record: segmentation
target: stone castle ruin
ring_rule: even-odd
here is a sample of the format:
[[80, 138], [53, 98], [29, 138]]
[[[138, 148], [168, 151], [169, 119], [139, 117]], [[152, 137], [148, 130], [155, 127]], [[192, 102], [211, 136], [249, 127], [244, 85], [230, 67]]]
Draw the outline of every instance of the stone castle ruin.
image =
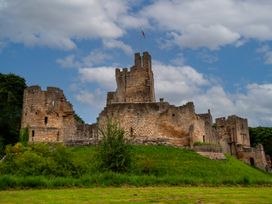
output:
[[135, 60], [134, 64], [130, 69], [126, 68], [121, 70], [117, 68], [115, 73], [117, 88], [115, 92], [108, 92], [106, 106], [99, 115], [95, 124], [82, 124], [77, 121], [72, 106], [65, 97], [63, 91], [57, 88], [49, 87], [43, 92], [39, 86], [33, 86], [26, 88], [24, 95], [23, 110], [21, 128], [28, 128], [30, 142], [63, 143], [67, 145], [82, 145], [97, 144], [101, 138], [98, 129], [104, 127], [109, 119], [117, 121], [126, 133], [125, 137], [135, 144], [161, 144], [191, 148], [203, 155], [212, 158], [223, 158], [223, 153], [228, 153], [250, 164], [262, 169], [267, 168], [267, 162], [262, 145], [260, 145], [255, 148], [251, 147], [250, 142], [247, 120], [234, 115], [224, 118], [217, 118], [214, 123], [209, 109], [207, 113], [201, 114], [196, 114], [193, 102], [189, 102], [181, 106], [175, 106], [168, 103], [162, 97], [157, 103], [155, 97], [154, 82], [152, 68], [151, 57], [148, 52], [144, 52], [142, 57], [139, 52], [135, 54]]

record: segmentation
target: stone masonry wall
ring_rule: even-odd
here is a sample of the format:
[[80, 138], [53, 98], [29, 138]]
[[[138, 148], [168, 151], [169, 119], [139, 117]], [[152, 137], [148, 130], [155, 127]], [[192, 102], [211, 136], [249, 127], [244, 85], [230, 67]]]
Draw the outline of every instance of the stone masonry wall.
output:
[[168, 144], [178, 146], [187, 146], [192, 145], [193, 142], [198, 141], [203, 141], [203, 135], [205, 132], [204, 121], [194, 113], [194, 106], [192, 102], [190, 102], [183, 106], [177, 107], [170, 105], [166, 102], [159, 102], [157, 103], [119, 103], [107, 105], [104, 110], [100, 113], [98, 123], [99, 128], [105, 127], [107, 120], [110, 119], [119, 122], [121, 127], [126, 131], [126, 138], [134, 141], [134, 143], [153, 143]]
[[257, 148], [250, 147], [244, 148], [246, 147], [238, 147], [237, 150], [237, 158], [244, 161], [246, 163], [250, 165], [255, 166], [261, 169], [266, 170], [268, 167], [268, 165], [264, 150], [262, 145], [260, 144], [255, 147]]
[[203, 135], [203, 142], [208, 143], [215, 144], [219, 144], [219, 141], [217, 136], [216, 135], [215, 129], [213, 127], [213, 123], [212, 116], [210, 112], [210, 110], [208, 110], [208, 113], [200, 114], [197, 115], [200, 117], [203, 121], [204, 119], [205, 125], [205, 135]]
[[245, 147], [250, 147], [250, 139], [249, 135], [247, 119], [241, 118], [237, 116], [233, 115], [227, 118], [223, 117], [224, 118], [217, 118], [216, 121], [216, 133], [224, 152], [227, 152], [233, 155], [235, 155], [237, 151], [236, 145], [241, 145]]

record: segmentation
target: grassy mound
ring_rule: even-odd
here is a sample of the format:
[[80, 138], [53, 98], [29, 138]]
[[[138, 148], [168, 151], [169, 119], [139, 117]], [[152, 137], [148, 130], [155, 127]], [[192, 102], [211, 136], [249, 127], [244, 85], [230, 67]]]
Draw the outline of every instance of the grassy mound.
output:
[[[81, 187], [88, 186], [111, 186], [130, 185], [137, 186], [160, 185], [204, 185], [208, 186], [227, 185], [272, 185], [272, 175], [247, 165], [240, 161], [230, 156], [225, 160], [218, 161], [205, 158], [190, 150], [164, 146], [138, 146], [133, 146], [134, 158], [130, 169], [127, 173], [99, 172], [97, 167], [96, 156], [97, 147], [80, 147], [60, 148], [62, 152], [52, 153], [46, 153], [47, 156], [43, 158], [40, 152], [39, 156], [44, 165], [37, 170], [38, 165], [38, 160], [29, 157], [30, 153], [27, 153], [28, 157], [23, 157], [24, 164], [19, 156], [14, 164], [10, 160], [11, 167], [16, 169], [13, 171], [7, 171], [8, 166], [3, 163], [0, 166], [0, 189], [15, 188], [44, 188], [67, 187], [77, 186]], [[31, 165], [30, 162], [36, 162], [37, 165]], [[25, 169], [20, 171], [20, 164]], [[34, 175], [31, 168], [34, 168]]]

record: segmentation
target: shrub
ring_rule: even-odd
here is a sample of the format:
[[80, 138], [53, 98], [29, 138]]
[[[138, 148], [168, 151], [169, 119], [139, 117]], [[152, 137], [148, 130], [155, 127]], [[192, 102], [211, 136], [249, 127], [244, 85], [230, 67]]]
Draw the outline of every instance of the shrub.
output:
[[79, 177], [86, 173], [88, 166], [83, 162], [78, 161], [72, 159], [72, 156], [68, 149], [62, 145], [50, 145], [42, 143], [32, 144], [26, 147], [19, 143], [15, 144], [17, 145], [12, 146], [10, 145], [6, 147], [6, 157], [4, 161], [0, 163], [0, 175], [8, 174], [22, 176], [30, 176], [39, 175], [50, 176], [73, 177]]
[[108, 170], [116, 172], [123, 172], [128, 171], [131, 165], [132, 154], [131, 150], [131, 146], [125, 141], [124, 136], [124, 130], [120, 128], [119, 124], [110, 120], [107, 123], [106, 128], [100, 131], [103, 137], [102, 140], [99, 145], [98, 151], [98, 155], [99, 165], [100, 170]]
[[22, 128], [20, 131], [19, 140], [22, 144], [26, 146], [28, 143], [29, 137], [28, 128]]

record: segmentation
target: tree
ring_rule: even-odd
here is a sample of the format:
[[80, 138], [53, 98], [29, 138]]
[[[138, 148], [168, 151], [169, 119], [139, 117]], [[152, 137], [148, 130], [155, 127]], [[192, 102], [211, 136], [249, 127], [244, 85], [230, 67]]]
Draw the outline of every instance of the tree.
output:
[[272, 128], [268, 127], [256, 127], [254, 128], [249, 128], [250, 137], [251, 143], [254, 147], [255, 146], [260, 143], [263, 144], [265, 153], [271, 156], [272, 158]]
[[85, 124], [85, 122], [79, 115], [75, 113], [74, 116], [75, 120], [80, 124]]
[[100, 131], [103, 137], [102, 140], [99, 145], [98, 155], [99, 163], [100, 161], [99, 166], [101, 170], [108, 170], [116, 172], [124, 172], [128, 170], [131, 164], [132, 153], [131, 152], [131, 146], [125, 141], [124, 136], [124, 130], [120, 128], [119, 124], [110, 120], [107, 123], [106, 128]]
[[14, 144], [18, 141], [19, 137], [21, 117], [23, 98], [23, 92], [26, 87], [25, 80], [17, 75], [11, 74], [0, 74], [0, 146], [0, 154], [3, 153], [3, 149], [5, 145], [10, 144]]

